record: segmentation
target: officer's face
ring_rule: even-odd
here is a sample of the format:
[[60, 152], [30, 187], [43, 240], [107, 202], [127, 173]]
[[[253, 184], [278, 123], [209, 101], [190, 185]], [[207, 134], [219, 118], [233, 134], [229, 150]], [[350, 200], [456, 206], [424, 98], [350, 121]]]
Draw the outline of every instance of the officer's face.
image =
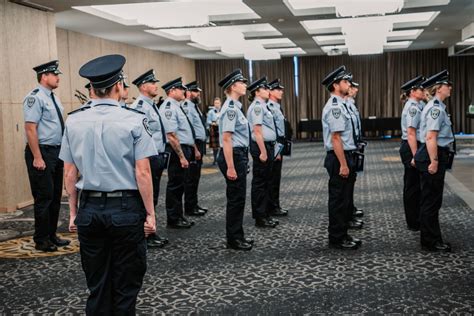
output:
[[277, 99], [277, 100], [281, 100], [283, 95], [283, 90], [281, 89], [274, 89], [270, 91], [270, 96], [271, 96]]
[[263, 88], [259, 88], [256, 92], [256, 96], [257, 96], [262, 99], [264, 100], [268, 100], [269, 96], [269, 89]]
[[121, 96], [122, 100], [127, 100], [128, 98], [129, 92], [129, 88], [123, 88], [123, 90]]
[[451, 86], [446, 84], [442, 84], [438, 90], [438, 93], [442, 94], [445, 97], [449, 97], [451, 95], [451, 91], [452, 87]]
[[342, 80], [337, 84], [334, 85], [336, 89], [336, 91], [339, 90], [338, 92], [343, 95], [345, 96], [348, 95], [350, 87], [350, 85], [349, 81], [344, 79], [345, 80]]
[[175, 100], [180, 101], [184, 100], [185, 96], [185, 90], [180, 88], [172, 88], [170, 91], [170, 96], [175, 99]]
[[413, 92], [413, 96], [418, 100], [419, 100], [423, 99], [424, 95], [424, 93], [423, 89], [419, 88], [418, 89], [414, 89]]
[[190, 95], [193, 100], [199, 100], [200, 98], [200, 91], [191, 91]]
[[234, 91], [241, 96], [245, 95], [246, 94], [247, 84], [243, 82], [239, 81], [232, 85], [232, 90]]
[[58, 88], [59, 84], [59, 75], [52, 73], [48, 73], [44, 75], [45, 82], [48, 87], [52, 89], [54, 89]]
[[157, 96], [158, 94], [158, 86], [156, 82], [147, 82], [149, 83], [145, 83], [144, 86], [146, 93], [148, 93], [152, 98]]
[[221, 101], [217, 99], [218, 100], [214, 100], [213, 104], [215, 108], [216, 107], [218, 109], [220, 109], [221, 105]]

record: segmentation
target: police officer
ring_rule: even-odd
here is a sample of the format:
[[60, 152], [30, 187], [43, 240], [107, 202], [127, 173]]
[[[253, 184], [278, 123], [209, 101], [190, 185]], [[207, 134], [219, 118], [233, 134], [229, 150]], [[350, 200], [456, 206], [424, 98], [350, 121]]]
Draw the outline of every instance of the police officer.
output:
[[217, 164], [217, 154], [219, 150], [220, 146], [219, 141], [219, 127], [218, 129], [219, 114], [221, 107], [221, 100], [219, 97], [215, 97], [212, 105], [209, 109], [207, 113], [207, 117], [206, 126], [209, 132], [209, 146], [213, 151], [213, 165]]
[[[153, 188], [153, 204], [155, 208], [157, 207], [160, 188], [160, 182], [163, 171], [167, 165], [169, 154], [165, 153], [166, 136], [162, 118], [161, 118], [157, 107], [153, 100], [158, 94], [158, 87], [157, 83], [159, 80], [155, 77], [155, 73], [153, 69], [151, 69], [146, 72], [135, 79], [132, 84], [136, 85], [139, 91], [139, 95], [131, 105], [130, 108], [143, 112], [147, 118], [154, 143], [158, 153], [157, 155], [149, 158], [152, 176]], [[147, 243], [148, 247], [156, 247], [160, 248], [168, 243], [168, 239], [157, 235], [158, 234], [152, 234], [147, 237]]]
[[250, 152], [252, 156], [253, 164], [253, 174], [251, 192], [252, 213], [256, 227], [270, 228], [274, 228], [278, 225], [278, 221], [274, 220], [269, 213], [269, 209], [271, 186], [271, 178], [274, 155], [274, 148], [276, 141], [276, 134], [275, 123], [271, 112], [266, 105], [269, 97], [269, 92], [266, 77], [263, 77], [250, 84], [247, 89], [250, 93], [249, 100], [252, 102], [247, 112], [251, 133]]
[[329, 219], [329, 243], [330, 247], [342, 249], [357, 249], [361, 243], [361, 241], [350, 236], [347, 233], [349, 220], [352, 216], [352, 210], [350, 204], [351, 187], [355, 180], [355, 168], [353, 158], [353, 153], [356, 149], [355, 135], [352, 118], [344, 101], [349, 90], [351, 77], [346, 71], [345, 66], [341, 66], [325, 77], [322, 83], [328, 89], [331, 94], [329, 99], [323, 109], [322, 115], [322, 119], [324, 146], [327, 152], [324, 165], [329, 175], [329, 199], [328, 203]]
[[198, 205], [198, 188], [201, 175], [202, 162], [202, 158], [205, 154], [206, 150], [206, 140], [205, 119], [201, 111], [198, 106], [200, 102], [200, 94], [202, 90], [196, 81], [194, 81], [186, 84], [186, 98], [182, 103], [182, 108], [188, 117], [194, 128], [196, 137], [195, 142], [196, 146], [199, 151], [201, 156], [201, 160], [196, 160], [189, 165], [188, 171], [188, 175], [185, 180], [185, 185], [184, 189], [185, 201], [184, 209], [186, 214], [190, 216], [204, 216], [208, 210]]
[[90, 80], [96, 96], [101, 102], [92, 107], [85, 107], [69, 113], [59, 158], [65, 162], [65, 184], [69, 197], [70, 217], [69, 228], [71, 232], [77, 231], [80, 244], [81, 260], [90, 294], [87, 301], [86, 315], [134, 315], [137, 296], [141, 287], [146, 268], [146, 248], [145, 235], [154, 233], [156, 228], [153, 202], [151, 173], [148, 157], [156, 156], [156, 152], [148, 125], [146, 117], [138, 111], [120, 107], [119, 102], [123, 88], [123, 81], [122, 69], [126, 59], [120, 55], [108, 55], [91, 60], [80, 68], [79, 74]]
[[187, 220], [184, 216], [183, 209], [183, 199], [185, 178], [190, 162], [194, 163], [201, 158], [200, 153], [195, 144], [196, 135], [192, 124], [179, 103], [183, 100], [186, 88], [182, 83], [181, 77], [166, 83], [161, 87], [166, 91], [167, 97], [159, 109], [164, 125], [168, 141], [165, 150], [171, 153], [168, 170], [168, 181], [166, 193], [166, 200], [167, 222], [169, 228], [191, 228], [195, 223]]
[[[286, 134], [285, 127], [285, 118], [282, 111], [280, 103], [284, 92], [284, 86], [281, 86], [280, 79], [276, 79], [268, 84], [269, 90], [269, 100], [267, 104], [269, 109], [273, 115], [277, 137], [277, 141], [284, 143]], [[270, 197], [268, 205], [268, 213], [272, 216], [288, 216], [288, 211], [280, 207], [280, 192], [281, 176], [283, 156], [281, 154], [277, 154], [273, 162], [271, 177], [271, 184]]]
[[[364, 153], [365, 147], [368, 144], [362, 140], [362, 130], [360, 113], [355, 103], [355, 99], [359, 90], [359, 84], [351, 79], [350, 82], [351, 85], [345, 102], [354, 122], [356, 138], [356, 143], [358, 150], [362, 153]], [[363, 224], [362, 220], [356, 218], [364, 216], [363, 210], [357, 208], [354, 204], [354, 188], [353, 186], [351, 196], [350, 207], [353, 211], [353, 215], [349, 225], [350, 228], [361, 228]]]
[[58, 68], [59, 62], [55, 60], [33, 68], [37, 75], [38, 86], [29, 93], [24, 99], [23, 106], [26, 139], [25, 158], [30, 184], [31, 191], [34, 198], [35, 230], [33, 238], [37, 250], [48, 252], [56, 251], [58, 247], [67, 246], [69, 241], [61, 239], [56, 235], [62, 193], [63, 175], [63, 162], [58, 159], [64, 126], [63, 115], [63, 107], [58, 97], [52, 91], [58, 87], [60, 70]]
[[429, 78], [421, 84], [424, 88], [428, 89], [432, 98], [423, 110], [421, 114], [420, 131], [420, 137], [421, 145], [415, 156], [415, 163], [421, 174], [421, 196], [420, 219], [420, 228], [421, 244], [424, 249], [431, 251], [450, 252], [451, 248], [450, 244], [443, 241], [439, 224], [439, 210], [441, 207], [443, 194], [445, 173], [447, 169], [451, 169], [452, 164], [456, 150], [456, 145], [451, 121], [449, 116], [446, 111], [446, 106], [443, 101], [451, 95], [452, 84], [448, 79], [449, 74], [447, 70], [443, 70]]
[[246, 94], [247, 80], [243, 75], [240, 69], [236, 69], [221, 80], [218, 84], [225, 91], [227, 98], [224, 103], [220, 112], [219, 123], [220, 148], [217, 159], [218, 165], [226, 181], [226, 196], [227, 200], [226, 211], [226, 226], [227, 248], [238, 250], [252, 250], [253, 240], [245, 238], [243, 227], [243, 216], [245, 207], [248, 159], [248, 151], [250, 132], [250, 128], [242, 109], [242, 105], [238, 99]]
[[123, 89], [120, 102], [119, 102], [122, 107], [126, 107], [127, 105], [126, 100], [128, 99], [129, 93], [129, 89], [130, 87], [125, 77], [123, 80]]
[[401, 99], [404, 104], [401, 119], [402, 140], [399, 152], [404, 168], [404, 175], [403, 180], [404, 184], [403, 191], [403, 202], [407, 227], [410, 231], [419, 231], [420, 223], [420, 197], [421, 193], [420, 178], [419, 172], [416, 168], [414, 157], [420, 145], [420, 120], [423, 107], [421, 101], [424, 97], [421, 85], [425, 79], [423, 76], [418, 76], [401, 85], [401, 89], [403, 92]]

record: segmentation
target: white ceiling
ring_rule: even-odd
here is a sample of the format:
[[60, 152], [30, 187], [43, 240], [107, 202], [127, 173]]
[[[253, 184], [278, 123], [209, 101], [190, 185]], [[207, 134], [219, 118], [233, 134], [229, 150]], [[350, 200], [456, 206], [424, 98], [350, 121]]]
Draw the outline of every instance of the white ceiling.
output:
[[[175, 54], [194, 59], [243, 58], [243, 53], [232, 52], [232, 43], [227, 43], [229, 47], [226, 51], [222, 45], [209, 40], [207, 45], [190, 41], [202, 33], [222, 28], [229, 32], [239, 31], [246, 37], [242, 44], [261, 47], [281, 56], [325, 54], [333, 45], [345, 53], [345, 42], [341, 32], [340, 20], [348, 20], [336, 16], [334, 7], [320, 5], [334, 0], [231, 0], [169, 0], [163, 1], [131, 0], [107, 0], [103, 1], [81, 0], [55, 1], [51, 0], [28, 0], [30, 4], [42, 6], [55, 12], [57, 27], [124, 43]], [[474, 0], [406, 0], [403, 9], [398, 13], [386, 15], [384, 19], [396, 19], [384, 50], [410, 50], [448, 47], [462, 40], [462, 29], [474, 22]], [[189, 24], [206, 24], [208, 19], [214, 26], [182, 27]], [[159, 12], [166, 12], [163, 6], [174, 9], [171, 13], [160, 16]], [[421, 21], [412, 18], [421, 14], [429, 17]], [[140, 3], [145, 3], [146, 9], [142, 8]], [[218, 5], [209, 5], [209, 1], [213, 2]]]

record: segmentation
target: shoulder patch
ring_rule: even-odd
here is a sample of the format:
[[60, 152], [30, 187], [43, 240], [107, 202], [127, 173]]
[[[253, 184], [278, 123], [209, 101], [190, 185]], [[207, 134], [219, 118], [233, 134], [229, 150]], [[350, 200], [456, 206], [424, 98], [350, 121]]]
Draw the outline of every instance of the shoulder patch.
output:
[[409, 111], [409, 115], [412, 117], [414, 117], [417, 113], [417, 108], [415, 106], [411, 106], [413, 107], [410, 107]]
[[165, 114], [166, 119], [170, 120], [172, 116], [172, 112], [171, 110], [167, 110], [166, 109]]
[[333, 116], [335, 119], [339, 119], [339, 118], [341, 115], [341, 109], [339, 108], [335, 108], [331, 110], [331, 112]]
[[134, 113], [145, 115], [145, 113], [141, 111], [128, 107], [122, 107], [122, 108], [127, 110], [129, 111], [136, 112]]
[[89, 100], [86, 104], [85, 106], [87, 106], [91, 104], [92, 102], [92, 100]]
[[36, 98], [32, 96], [28, 96], [30, 97], [27, 97], [26, 101], [26, 105], [30, 108], [33, 106], [36, 100]]
[[228, 119], [231, 121], [235, 119], [236, 115], [236, 111], [234, 110], [230, 110], [226, 111]]
[[141, 105], [139, 106], [143, 105], [144, 101], [143, 103], [143, 100], [139, 100], [138, 103], [138, 105]]
[[148, 119], [145, 117], [144, 119], [143, 117], [142, 123], [146, 132], [150, 135], [148, 136], [152, 136], [152, 132], [151, 131], [148, 123]]
[[255, 115], [259, 116], [262, 112], [262, 108], [260, 107], [255, 107], [254, 110]]
[[440, 114], [440, 110], [436, 108], [432, 108], [431, 111], [431, 117], [432, 119], [436, 119], [438, 118]]
[[33, 90], [33, 92], [32, 90], [30, 94], [32, 95], [36, 95], [39, 91], [39, 89], [37, 88]]
[[68, 113], [66, 114], [70, 115], [80, 112], [87, 110], [91, 108], [90, 106], [85, 106], [83, 107], [82, 107]]
[[337, 105], [338, 103], [337, 98], [335, 97], [333, 97], [332, 102], [333, 105]]

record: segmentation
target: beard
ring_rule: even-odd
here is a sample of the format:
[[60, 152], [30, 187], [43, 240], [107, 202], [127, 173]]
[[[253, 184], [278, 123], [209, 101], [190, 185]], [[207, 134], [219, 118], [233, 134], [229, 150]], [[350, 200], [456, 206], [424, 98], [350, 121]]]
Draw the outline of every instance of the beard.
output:
[[191, 98], [191, 101], [195, 104], [199, 104], [200, 102], [200, 98], [198, 97], [194, 98]]

